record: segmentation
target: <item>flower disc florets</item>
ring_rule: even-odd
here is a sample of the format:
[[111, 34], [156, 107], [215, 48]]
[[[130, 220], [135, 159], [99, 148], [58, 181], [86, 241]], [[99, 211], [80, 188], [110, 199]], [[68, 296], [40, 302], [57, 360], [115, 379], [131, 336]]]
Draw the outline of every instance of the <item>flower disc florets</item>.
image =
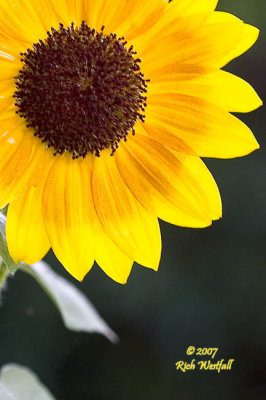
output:
[[52, 28], [47, 38], [36, 43], [22, 55], [23, 66], [16, 78], [15, 104], [18, 108], [17, 113], [26, 120], [27, 126], [33, 128], [36, 136], [42, 139], [48, 147], [53, 147], [56, 154], [61, 154], [67, 151], [71, 153], [73, 158], [84, 157], [89, 152], [99, 156], [102, 149], [110, 148], [114, 154], [121, 139], [126, 140], [127, 135], [130, 131], [134, 132], [134, 126], [137, 120], [144, 120], [144, 112], [146, 105], [143, 93], [147, 92], [147, 85], [139, 66], [141, 59], [134, 59], [135, 53], [132, 46], [127, 49], [125, 38], [117, 38], [116, 34], [104, 35], [104, 26], [100, 33], [88, 27], [84, 21], [79, 27], [75, 27], [73, 23], [66, 29], [61, 23], [58, 30]]

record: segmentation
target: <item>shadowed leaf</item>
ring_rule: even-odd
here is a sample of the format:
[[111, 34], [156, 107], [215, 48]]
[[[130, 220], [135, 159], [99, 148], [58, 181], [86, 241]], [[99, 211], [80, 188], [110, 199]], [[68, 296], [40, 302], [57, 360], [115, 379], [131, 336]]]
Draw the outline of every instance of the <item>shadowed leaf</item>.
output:
[[8, 364], [3, 366], [0, 372], [0, 400], [56, 400], [40, 381], [38, 377], [31, 371], [27, 368], [14, 364]]

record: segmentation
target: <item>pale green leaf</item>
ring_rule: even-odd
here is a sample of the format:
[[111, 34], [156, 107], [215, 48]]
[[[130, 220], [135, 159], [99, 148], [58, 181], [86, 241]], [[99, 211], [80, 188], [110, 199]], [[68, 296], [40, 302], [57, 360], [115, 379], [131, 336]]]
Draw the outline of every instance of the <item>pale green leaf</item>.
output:
[[108, 326], [98, 313], [94, 307], [80, 290], [71, 283], [56, 273], [44, 262], [41, 261], [31, 266], [29, 266], [22, 264], [21, 269], [34, 277], [47, 293], [60, 311], [63, 320], [66, 327], [71, 330], [87, 332], [91, 333], [93, 332], [105, 335], [111, 342], [118, 342], [118, 337]]
[[38, 377], [29, 369], [16, 364], [8, 364], [3, 366], [0, 372], [0, 400], [55, 400], [55, 399], [44, 385], [40, 381]]
[[15, 264], [14, 262], [10, 256], [7, 248], [5, 232], [6, 216], [0, 212], [0, 256], [11, 274], [14, 274], [19, 267], [20, 266], [19, 264]]

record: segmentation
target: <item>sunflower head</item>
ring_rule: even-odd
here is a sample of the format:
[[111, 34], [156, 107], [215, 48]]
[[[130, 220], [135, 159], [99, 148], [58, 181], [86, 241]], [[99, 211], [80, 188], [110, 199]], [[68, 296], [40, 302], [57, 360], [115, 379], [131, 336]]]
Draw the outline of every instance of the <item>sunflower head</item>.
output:
[[134, 261], [148, 268], [158, 269], [161, 252], [161, 240], [158, 218], [176, 225], [197, 228], [205, 227], [221, 217], [222, 212], [220, 195], [216, 184], [200, 157], [228, 158], [246, 155], [259, 147], [251, 131], [231, 112], [248, 112], [260, 106], [262, 102], [248, 83], [221, 69], [230, 61], [249, 49], [258, 38], [258, 30], [229, 14], [215, 11], [217, 0], [92, 0], [1, 0], [0, 8], [0, 207], [8, 206], [6, 232], [9, 251], [14, 261], [32, 264], [42, 258], [51, 247], [62, 264], [77, 279], [82, 280], [95, 262], [111, 277], [118, 282], [126, 283]]
[[38, 137], [50, 147], [54, 148], [54, 154], [62, 154], [67, 151], [71, 153], [73, 158], [84, 157], [89, 151], [99, 157], [101, 150], [111, 147], [113, 155], [121, 139], [126, 140], [127, 135], [130, 131], [134, 132], [134, 126], [137, 120], [144, 122], [144, 114], [146, 97], [142, 94], [147, 92], [145, 79], [140, 71], [140, 59], [135, 57], [133, 46], [126, 48], [127, 43], [123, 37], [117, 38], [116, 34], [104, 35], [104, 26], [99, 33], [90, 28], [84, 20], [79, 27], [75, 27], [73, 22], [67, 29], [61, 23], [58, 30], [51, 28], [51, 32], [47, 32], [47, 38], [36, 43], [25, 52], [21, 53], [23, 66], [16, 78], [15, 104], [18, 108], [19, 115], [25, 119], [27, 126], [34, 128], [34, 135]]

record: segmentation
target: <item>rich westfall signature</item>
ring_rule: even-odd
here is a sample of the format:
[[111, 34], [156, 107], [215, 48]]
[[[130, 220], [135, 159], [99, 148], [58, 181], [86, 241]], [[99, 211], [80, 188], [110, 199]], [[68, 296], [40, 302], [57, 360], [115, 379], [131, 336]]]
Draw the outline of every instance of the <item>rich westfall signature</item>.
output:
[[180, 372], [185, 372], [195, 370], [212, 371], [216, 371], [218, 374], [222, 371], [227, 371], [232, 369], [232, 365], [235, 360], [231, 358], [226, 361], [225, 359], [221, 359], [216, 362], [212, 361], [215, 357], [219, 349], [220, 348], [196, 348], [193, 346], [189, 346], [186, 351], [186, 354], [189, 356], [193, 355], [198, 356], [211, 356], [212, 360], [199, 360], [193, 359], [189, 362], [180, 360], [175, 363], [176, 369], [182, 371]]

